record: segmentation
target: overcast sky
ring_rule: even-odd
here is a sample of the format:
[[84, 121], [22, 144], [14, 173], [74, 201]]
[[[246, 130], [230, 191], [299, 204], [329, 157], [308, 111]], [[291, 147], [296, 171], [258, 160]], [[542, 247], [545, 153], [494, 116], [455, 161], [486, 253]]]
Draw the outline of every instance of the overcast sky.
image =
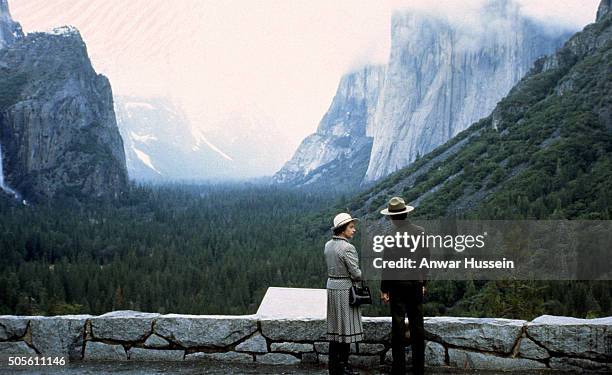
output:
[[[181, 105], [193, 123], [205, 130], [214, 126], [229, 113], [235, 112], [266, 121], [263, 128], [274, 123], [292, 133], [290, 143], [278, 149], [289, 156], [304, 136], [314, 131], [330, 103], [342, 74], [363, 63], [385, 63], [388, 54], [390, 16], [393, 9], [414, 7], [431, 9], [431, 1], [284, 0], [235, 1], [163, 0], [9, 0], [13, 18], [22, 24], [25, 32], [44, 30], [67, 24], [76, 26], [83, 36], [95, 69], [109, 77], [115, 94], [144, 96], [169, 96]], [[531, 16], [578, 29], [593, 21], [599, 0], [519, 0], [525, 13]], [[435, 12], [445, 12], [460, 22], [473, 14], [483, 0], [436, 1]]]

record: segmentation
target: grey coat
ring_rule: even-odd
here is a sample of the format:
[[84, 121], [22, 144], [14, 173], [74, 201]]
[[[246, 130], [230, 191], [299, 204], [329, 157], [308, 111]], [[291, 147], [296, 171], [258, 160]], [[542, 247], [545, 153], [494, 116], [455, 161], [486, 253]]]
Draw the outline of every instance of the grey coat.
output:
[[362, 274], [359, 265], [358, 255], [355, 247], [345, 238], [338, 236], [333, 236], [325, 245], [324, 251], [327, 267], [328, 276], [335, 278], [328, 278], [326, 289], [350, 289], [353, 282], [361, 280]]

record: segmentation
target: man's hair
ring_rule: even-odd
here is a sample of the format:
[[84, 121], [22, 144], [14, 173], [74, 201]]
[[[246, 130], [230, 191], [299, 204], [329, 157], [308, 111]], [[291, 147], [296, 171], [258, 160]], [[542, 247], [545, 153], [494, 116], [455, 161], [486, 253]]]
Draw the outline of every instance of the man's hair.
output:
[[394, 215], [390, 215], [390, 218], [393, 220], [405, 220], [407, 218], [408, 214], [408, 213], [405, 212], [405, 213]]
[[337, 228], [333, 229], [333, 234], [337, 236], [338, 235], [339, 235], [346, 230], [346, 229], [351, 222], [347, 222], [349, 223], [344, 224], [341, 226]]

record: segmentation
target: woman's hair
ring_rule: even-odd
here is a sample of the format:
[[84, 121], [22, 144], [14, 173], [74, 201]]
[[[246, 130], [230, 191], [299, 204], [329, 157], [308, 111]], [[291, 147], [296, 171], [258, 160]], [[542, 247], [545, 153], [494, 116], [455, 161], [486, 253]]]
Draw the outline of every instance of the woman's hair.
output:
[[341, 226], [337, 228], [333, 229], [333, 234], [337, 236], [344, 232], [348, 226], [351, 222], [347, 222], [349, 223], [344, 224]]

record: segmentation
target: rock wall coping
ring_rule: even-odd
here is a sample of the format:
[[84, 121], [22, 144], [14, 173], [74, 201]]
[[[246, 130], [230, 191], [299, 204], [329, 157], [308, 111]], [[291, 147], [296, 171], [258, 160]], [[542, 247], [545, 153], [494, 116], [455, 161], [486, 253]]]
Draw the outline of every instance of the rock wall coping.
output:
[[[5, 364], [7, 356], [47, 356], [64, 357], [70, 361], [106, 360], [111, 361], [181, 361], [186, 360], [248, 362], [290, 365], [300, 363], [323, 365], [327, 363], [328, 345], [325, 339], [326, 324], [324, 319], [274, 319], [251, 316], [161, 314], [124, 310], [111, 312], [100, 316], [76, 315], [46, 317], [32, 316], [0, 316], [0, 356]], [[430, 367], [452, 367], [464, 369], [502, 370], [530, 370], [550, 368], [559, 370], [612, 372], [612, 318], [586, 319], [544, 315], [531, 321], [491, 318], [439, 317], [425, 318], [426, 344], [426, 364]], [[372, 368], [388, 365], [391, 360], [390, 339], [391, 319], [387, 317], [363, 317], [365, 336], [364, 341], [351, 346], [350, 362], [357, 366]]]

